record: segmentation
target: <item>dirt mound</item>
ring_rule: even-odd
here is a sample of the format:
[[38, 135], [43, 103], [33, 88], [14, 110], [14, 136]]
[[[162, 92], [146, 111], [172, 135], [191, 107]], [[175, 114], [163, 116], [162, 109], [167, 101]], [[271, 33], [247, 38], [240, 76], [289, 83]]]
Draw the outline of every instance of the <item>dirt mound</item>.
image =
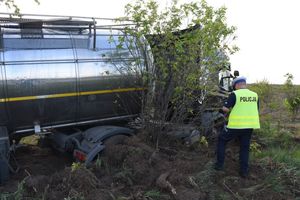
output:
[[[47, 165], [53, 169], [46, 171], [42, 168], [41, 174], [37, 171], [34, 173], [24, 173], [28, 175], [22, 186], [22, 199], [29, 199], [37, 198], [50, 199], [85, 199], [116, 200], [120, 199], [133, 200], [178, 200], [219, 199], [274, 199], [293, 198], [292, 193], [283, 195], [279, 192], [274, 192], [273, 186], [264, 181], [267, 173], [265, 167], [255, 163], [251, 165], [251, 176], [247, 179], [241, 179], [238, 175], [238, 164], [236, 146], [233, 147], [227, 155], [225, 172], [219, 172], [212, 169], [214, 158], [214, 154], [215, 144], [210, 142], [208, 147], [202, 146], [187, 148], [178, 141], [177, 145], [165, 143], [165, 145], [155, 146], [151, 143], [146, 136], [142, 134], [137, 137], [132, 137], [119, 144], [114, 144], [107, 146], [104, 153], [97, 159], [93, 165], [87, 168], [80, 164], [69, 163], [68, 168], [53, 170], [54, 163]], [[44, 157], [35, 152], [33, 157]], [[29, 164], [27, 162], [26, 170], [31, 171]], [[9, 185], [0, 188], [3, 192]], [[36, 162], [32, 169], [38, 169]], [[67, 163], [56, 164], [60, 167]], [[50, 155], [50, 160], [56, 161]], [[46, 152], [41, 151], [42, 154]]]
[[71, 168], [66, 168], [66, 169], [60, 172], [53, 175], [52, 178], [50, 186], [54, 189], [58, 191], [62, 191], [65, 193], [70, 193], [70, 191], [78, 191], [78, 193], [82, 193], [84, 195], [88, 194], [90, 190], [96, 189], [99, 185], [99, 181], [95, 175], [89, 170], [81, 165], [76, 168], [70, 169]]

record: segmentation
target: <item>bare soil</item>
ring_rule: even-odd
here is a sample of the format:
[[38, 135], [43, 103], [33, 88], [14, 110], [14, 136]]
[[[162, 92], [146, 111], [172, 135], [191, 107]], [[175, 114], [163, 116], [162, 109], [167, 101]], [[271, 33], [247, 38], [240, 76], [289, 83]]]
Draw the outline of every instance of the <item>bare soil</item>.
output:
[[299, 190], [298, 185], [291, 186], [290, 192], [275, 191], [265, 179], [272, 169], [255, 162], [251, 162], [250, 174], [248, 178], [241, 178], [238, 174], [238, 144], [234, 142], [228, 146], [225, 171], [216, 171], [212, 168], [215, 157], [215, 141], [209, 141], [209, 147], [198, 145], [191, 147], [186, 147], [179, 141], [165, 137], [160, 141], [161, 147], [155, 148], [146, 134], [141, 133], [136, 136], [127, 139], [124, 143], [107, 147], [101, 157], [91, 166], [87, 168], [82, 165], [72, 165], [72, 161], [66, 155], [57, 155], [50, 149], [42, 149], [37, 146], [26, 146], [16, 152], [16, 157], [21, 167], [20, 171], [12, 177], [6, 185], [0, 186], [0, 193], [14, 192], [24, 179], [23, 199], [64, 199], [131, 200], [172, 200], [229, 199], [295, 199], [295, 191]]

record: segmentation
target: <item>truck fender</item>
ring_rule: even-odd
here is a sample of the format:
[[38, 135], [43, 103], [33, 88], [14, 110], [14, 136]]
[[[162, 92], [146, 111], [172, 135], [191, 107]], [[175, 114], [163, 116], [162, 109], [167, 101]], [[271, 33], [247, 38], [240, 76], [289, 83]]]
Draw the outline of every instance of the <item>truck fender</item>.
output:
[[113, 136], [120, 135], [125, 135], [130, 136], [134, 135], [134, 131], [131, 129], [125, 127], [111, 126], [98, 126], [89, 129], [83, 132], [84, 139], [92, 143], [97, 143], [102, 142], [107, 139]]
[[99, 126], [88, 129], [82, 133], [82, 134], [84, 138], [81, 144], [79, 149], [84, 152], [86, 153], [86, 157], [85, 164], [88, 165], [100, 152], [104, 150], [105, 146], [105, 141], [116, 136], [124, 135], [125, 136], [130, 136], [134, 135], [134, 131], [131, 129], [123, 127], [113, 126]]
[[86, 166], [91, 163], [94, 159], [105, 147], [104, 145], [98, 144], [87, 154], [86, 158], [85, 163]]

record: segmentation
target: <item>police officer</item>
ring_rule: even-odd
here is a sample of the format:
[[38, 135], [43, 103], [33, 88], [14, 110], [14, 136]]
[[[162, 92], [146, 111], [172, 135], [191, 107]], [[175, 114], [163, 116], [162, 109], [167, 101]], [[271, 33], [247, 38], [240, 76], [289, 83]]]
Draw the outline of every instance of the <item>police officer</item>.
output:
[[217, 151], [217, 161], [214, 167], [217, 170], [223, 170], [224, 161], [225, 155], [225, 149], [226, 143], [235, 138], [238, 138], [240, 141], [240, 151], [239, 155], [240, 167], [240, 176], [245, 178], [248, 174], [248, 168], [249, 152], [251, 136], [254, 129], [260, 128], [258, 108], [259, 105], [258, 100], [258, 94], [246, 88], [246, 77], [239, 77], [233, 80], [233, 84], [234, 92], [230, 94], [222, 109], [223, 113], [229, 113], [228, 124], [220, 134], [218, 138]]

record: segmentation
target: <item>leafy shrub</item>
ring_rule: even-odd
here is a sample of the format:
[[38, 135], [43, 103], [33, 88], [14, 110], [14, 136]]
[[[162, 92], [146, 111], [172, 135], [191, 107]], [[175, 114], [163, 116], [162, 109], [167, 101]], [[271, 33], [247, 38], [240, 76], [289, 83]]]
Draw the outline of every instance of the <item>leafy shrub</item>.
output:
[[[267, 79], [265, 79], [263, 80], [258, 82], [250, 86], [249, 88], [257, 93], [259, 97], [261, 105], [263, 109], [267, 107], [271, 107], [270, 106], [272, 102], [271, 99], [273, 99], [274, 91], [273, 93], [273, 88], [272, 86]], [[272, 107], [276, 107], [276, 103], [274, 106], [272, 103]]]
[[255, 155], [259, 155], [261, 152], [261, 145], [256, 142], [257, 141], [252, 141], [250, 145], [250, 151]]
[[284, 103], [285, 106], [291, 115], [292, 117], [292, 119], [294, 122], [300, 109], [300, 91], [299, 87], [295, 86], [292, 81], [293, 81], [293, 77], [294, 78], [292, 74], [287, 73], [285, 76], [287, 78], [284, 85], [285, 98]]

